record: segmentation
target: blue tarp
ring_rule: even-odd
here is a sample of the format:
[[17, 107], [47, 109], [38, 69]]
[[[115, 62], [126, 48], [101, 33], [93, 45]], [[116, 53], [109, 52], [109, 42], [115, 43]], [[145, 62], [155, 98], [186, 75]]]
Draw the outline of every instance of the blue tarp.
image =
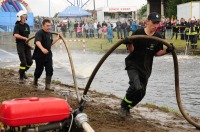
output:
[[[6, 32], [12, 32], [14, 28], [16, 20], [16, 16], [17, 12], [0, 12], [0, 29], [5, 31]], [[28, 13], [28, 18], [26, 22], [27, 23], [28, 23], [31, 28], [34, 26], [34, 18], [33, 13]]]
[[80, 7], [76, 6], [68, 6], [65, 10], [59, 13], [58, 12], [58, 17], [62, 18], [65, 17], [87, 17], [91, 16], [91, 13], [88, 12], [84, 10]]

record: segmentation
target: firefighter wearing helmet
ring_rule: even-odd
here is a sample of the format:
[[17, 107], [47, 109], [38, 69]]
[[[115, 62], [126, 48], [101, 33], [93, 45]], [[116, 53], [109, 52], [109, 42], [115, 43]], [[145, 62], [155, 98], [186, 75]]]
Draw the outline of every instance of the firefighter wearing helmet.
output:
[[13, 34], [16, 40], [17, 54], [18, 52], [19, 59], [21, 63], [20, 62], [19, 75], [20, 75], [19, 79], [20, 83], [23, 83], [25, 78], [26, 80], [27, 78], [27, 77], [25, 73], [31, 66], [33, 62], [32, 59], [31, 50], [31, 46], [30, 48], [29, 43], [26, 43], [26, 41], [28, 38], [30, 33], [30, 29], [28, 24], [26, 23], [27, 17], [27, 12], [23, 10], [21, 10], [17, 13], [16, 18], [17, 21], [16, 21]]
[[191, 47], [192, 49], [196, 49], [197, 47], [197, 38], [198, 40], [197, 35], [197, 30], [198, 26], [194, 17], [193, 17], [189, 19], [187, 24], [186, 25], [185, 31], [186, 33], [186, 40], [188, 44], [190, 42], [191, 43]]

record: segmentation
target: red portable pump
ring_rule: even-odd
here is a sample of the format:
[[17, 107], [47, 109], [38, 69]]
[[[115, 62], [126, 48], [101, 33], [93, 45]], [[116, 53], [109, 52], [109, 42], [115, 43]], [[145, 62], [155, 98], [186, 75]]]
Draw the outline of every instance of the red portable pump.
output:
[[[89, 100], [85, 93], [81, 98], [80, 96], [77, 85], [72, 58], [69, 49], [63, 36], [58, 33], [50, 33], [57, 35], [61, 38], [65, 45], [69, 57], [74, 83], [74, 85], [79, 103], [80, 105], [77, 109], [73, 110], [71, 108], [68, 104], [66, 100], [61, 99], [57, 98], [38, 98], [36, 97], [28, 98], [12, 99], [14, 100], [4, 101], [0, 106], [0, 132], [4, 131], [7, 132], [44, 132], [49, 131], [70, 132], [95, 132], [88, 123], [88, 117], [83, 111], [85, 103]], [[26, 40], [27, 43], [36, 36], [32, 36]], [[66, 91], [63, 91], [63, 94], [66, 93]]]
[[[13, 99], [8, 101], [4, 101], [0, 106], [0, 121], [5, 127], [5, 131], [12, 132], [16, 132], [20, 131], [25, 132], [41, 132], [58, 129], [59, 131], [60, 132], [68, 130], [69, 131], [83, 132], [83, 128], [81, 126], [82, 123], [88, 121], [87, 116], [84, 112], [83, 114], [79, 109], [72, 111], [72, 109], [69, 105], [66, 100], [58, 98], [52, 97], [44, 98], [32, 97], [30, 98], [23, 98]], [[32, 126], [35, 125], [34, 127]]]

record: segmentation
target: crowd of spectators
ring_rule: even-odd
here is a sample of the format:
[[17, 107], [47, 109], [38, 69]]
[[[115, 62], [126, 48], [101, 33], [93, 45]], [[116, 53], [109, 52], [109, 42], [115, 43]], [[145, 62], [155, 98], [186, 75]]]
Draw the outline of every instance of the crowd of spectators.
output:
[[[52, 21], [52, 31], [61, 32], [62, 32], [63, 36], [69, 38], [75, 38], [73, 37], [80, 38], [88, 38], [108, 39], [109, 42], [112, 43], [113, 36], [119, 39], [127, 38], [126, 37], [131, 35], [136, 29], [141, 28], [145, 28], [146, 24], [144, 20], [139, 20], [135, 21], [131, 19], [125, 20], [127, 19], [120, 20], [119, 18], [116, 23], [112, 23], [109, 21], [105, 22], [107, 21], [100, 22], [96, 20], [90, 19], [91, 20], [85, 19], [80, 19], [78, 20], [69, 18], [60, 20], [57, 18], [50, 18]], [[175, 19], [171, 20], [168, 18], [164, 18], [159, 24], [157, 30], [162, 35], [164, 39], [177, 39], [179, 34], [181, 40], [186, 40], [186, 28], [189, 23], [191, 23], [191, 19], [190, 18], [187, 22], [183, 17], [179, 20]], [[42, 23], [41, 23], [44, 18], [45, 17], [35, 17], [35, 30], [41, 28]], [[200, 27], [200, 19], [195, 19], [194, 23], [197, 34], [199, 33]], [[116, 31], [118, 36], [114, 36], [114, 31]]]

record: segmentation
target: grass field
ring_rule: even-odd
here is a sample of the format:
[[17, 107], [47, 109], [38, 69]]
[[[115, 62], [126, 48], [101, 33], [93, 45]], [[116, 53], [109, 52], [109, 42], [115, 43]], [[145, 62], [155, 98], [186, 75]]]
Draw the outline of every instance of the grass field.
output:
[[[81, 38], [79, 39], [84, 39], [86, 43], [86, 48], [85, 46], [86, 51], [103, 52], [107, 51], [109, 49], [120, 40], [116, 38], [118, 37], [117, 36], [116, 32], [114, 32], [114, 36], [115, 36], [113, 39], [113, 43], [109, 43], [107, 39], [102, 39], [104, 38], [100, 39], [94, 38], [93, 39]], [[185, 50], [186, 42], [185, 40], [180, 40], [180, 35], [176, 41], [176, 39], [168, 40], [164, 40], [167, 41], [169, 43], [174, 43], [172, 44], [176, 47], [177, 51], [181, 52]], [[78, 49], [82, 50], [83, 48], [83, 46], [81, 42], [68, 42], [70, 48], [73, 49]], [[194, 52], [195, 53], [200, 54], [200, 40], [199, 39], [197, 45], [198, 45], [197, 49], [191, 49], [190, 47], [188, 48], [190, 52]], [[126, 51], [126, 46], [124, 45], [122, 45], [117, 48], [117, 49], [121, 51]], [[78, 39], [76, 38], [72, 38], [72, 40], [74, 39]], [[68, 39], [70, 38], [65, 38]]]
[[[95, 52], [104, 52], [108, 51], [111, 47], [119, 41], [119, 39], [117, 39], [117, 35], [115, 31], [114, 33], [114, 37], [115, 36], [113, 39], [113, 43], [108, 43], [108, 40], [106, 39], [100, 39], [94, 38], [90, 39], [84, 38], [72, 38], [72, 40], [77, 39], [75, 40], [85, 40], [85, 49], [86, 51]], [[0, 43], [8, 45], [12, 45], [15, 46], [15, 40], [9, 38], [13, 38], [12, 33], [0, 33]], [[175, 39], [169, 40], [164, 40], [167, 41], [169, 43], [173, 43], [176, 48], [177, 52], [184, 52], [185, 48], [186, 42], [185, 40], [180, 40], [180, 35], [176, 41]], [[67, 45], [68, 43], [70, 49], [77, 50], [83, 50], [83, 44], [81, 41], [79, 42], [67, 42]], [[200, 40], [199, 39], [197, 45], [198, 45], [197, 49], [192, 49], [189, 47], [188, 49], [191, 55], [192, 54], [196, 54], [200, 55]], [[115, 51], [117, 52], [118, 51], [121, 53], [126, 52], [126, 46], [122, 44], [122, 45], [118, 47]], [[64, 38], [67, 40], [70, 40], [70, 38], [68, 37]], [[30, 36], [30, 37], [34, 35], [34, 33], [33, 32]], [[31, 41], [32, 45], [33, 43], [33, 38]], [[69, 36], [69, 34], [66, 35]], [[75, 34], [74, 35], [75, 37]]]

